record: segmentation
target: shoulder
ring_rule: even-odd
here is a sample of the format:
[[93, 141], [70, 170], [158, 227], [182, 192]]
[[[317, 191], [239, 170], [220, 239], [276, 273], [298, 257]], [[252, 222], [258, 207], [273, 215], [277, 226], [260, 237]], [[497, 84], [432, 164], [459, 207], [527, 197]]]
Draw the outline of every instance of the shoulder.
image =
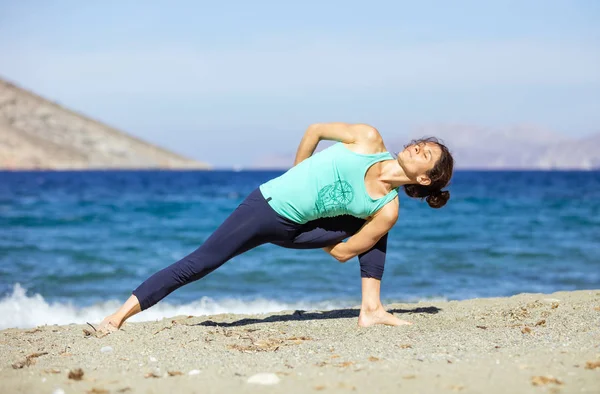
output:
[[349, 149], [350, 149], [358, 153], [367, 154], [379, 153], [385, 151], [383, 140], [378, 130], [373, 126], [366, 124], [351, 124], [355, 138], [354, 144], [349, 145]]
[[361, 141], [365, 142], [374, 143], [382, 142], [382, 138], [378, 130], [374, 127], [368, 124], [360, 123], [356, 124], [351, 125], [355, 130], [357, 137], [359, 137]]
[[382, 146], [381, 137], [378, 130], [373, 126], [363, 123], [327, 122], [329, 123], [313, 123], [308, 127], [306, 132], [318, 137], [320, 139], [339, 141], [350, 145], [353, 144], [361, 144], [361, 145], [378, 143]]

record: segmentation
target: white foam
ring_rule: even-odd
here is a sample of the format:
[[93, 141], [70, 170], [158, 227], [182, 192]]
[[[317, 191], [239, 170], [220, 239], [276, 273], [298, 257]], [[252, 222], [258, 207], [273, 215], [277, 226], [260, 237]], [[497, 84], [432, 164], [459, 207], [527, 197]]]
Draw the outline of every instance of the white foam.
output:
[[[42, 325], [62, 325], [74, 323], [79, 324], [87, 322], [98, 323], [106, 316], [116, 311], [124, 300], [112, 300], [86, 307], [78, 307], [70, 303], [48, 303], [40, 293], [28, 296], [25, 289], [18, 283], [14, 285], [12, 294], [0, 300], [0, 329], [13, 328], [30, 328]], [[199, 300], [188, 304], [174, 305], [164, 301], [145, 311], [132, 317], [129, 321], [151, 321], [181, 315], [189, 315], [198, 316], [224, 313], [255, 314], [277, 312], [285, 310], [327, 310], [341, 308], [347, 308], [357, 305], [356, 303], [345, 303], [338, 301], [285, 303], [280, 301], [265, 299], [257, 299], [250, 301], [235, 299], [225, 299], [217, 301], [207, 297], [203, 297]]]

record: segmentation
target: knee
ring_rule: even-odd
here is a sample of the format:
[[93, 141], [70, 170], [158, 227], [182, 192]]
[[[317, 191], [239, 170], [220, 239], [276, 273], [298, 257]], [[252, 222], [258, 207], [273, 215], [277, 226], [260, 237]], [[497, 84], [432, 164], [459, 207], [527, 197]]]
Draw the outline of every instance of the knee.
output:
[[362, 278], [372, 278], [376, 279], [381, 280], [383, 276], [385, 264], [385, 254], [372, 254], [370, 255], [364, 255], [359, 259]]

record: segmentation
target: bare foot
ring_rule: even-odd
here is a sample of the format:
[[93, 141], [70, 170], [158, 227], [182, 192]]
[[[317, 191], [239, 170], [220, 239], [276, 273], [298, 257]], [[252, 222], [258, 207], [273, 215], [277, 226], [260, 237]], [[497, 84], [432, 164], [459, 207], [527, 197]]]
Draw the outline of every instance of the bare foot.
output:
[[360, 314], [358, 320], [358, 325], [361, 327], [367, 327], [378, 324], [390, 325], [391, 326], [410, 325], [414, 324], [412, 322], [401, 320], [381, 307], [371, 311], [361, 309]]
[[117, 318], [113, 315], [109, 315], [99, 325], [96, 330], [96, 336], [101, 337], [105, 336], [113, 332], [118, 331], [120, 327], [120, 323]]

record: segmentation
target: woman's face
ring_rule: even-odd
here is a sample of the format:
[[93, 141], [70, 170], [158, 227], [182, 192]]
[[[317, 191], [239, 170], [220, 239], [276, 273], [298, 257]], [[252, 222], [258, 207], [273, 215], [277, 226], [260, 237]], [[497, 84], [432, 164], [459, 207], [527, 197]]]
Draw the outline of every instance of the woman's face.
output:
[[440, 158], [442, 153], [441, 148], [435, 142], [422, 142], [422, 143], [410, 145], [398, 154], [398, 161], [400, 165], [404, 170], [407, 176], [421, 184], [429, 184], [430, 180], [426, 175], [428, 171], [432, 169]]

